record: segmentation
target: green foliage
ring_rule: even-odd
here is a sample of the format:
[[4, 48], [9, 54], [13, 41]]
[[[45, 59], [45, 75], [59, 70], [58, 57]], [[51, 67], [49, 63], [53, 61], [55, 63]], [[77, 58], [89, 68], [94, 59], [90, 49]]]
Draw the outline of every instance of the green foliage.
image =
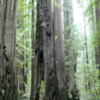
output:
[[59, 7], [57, 8], [61, 7], [61, 4], [58, 3], [54, 0], [52, 0], [52, 4], [56, 7]]
[[88, 16], [88, 21], [90, 22], [96, 19], [94, 18], [95, 16], [95, 9], [99, 8], [100, 6], [100, 1], [98, 0], [93, 0], [90, 2], [89, 0], [88, 5], [84, 13], [85, 13], [86, 16]]
[[[100, 99], [99, 92], [99, 86], [100, 82], [98, 79], [99, 69], [98, 71], [97, 66], [94, 59], [95, 59], [94, 54], [95, 56], [95, 52], [94, 47], [96, 47], [100, 46], [100, 31], [99, 33], [100, 25], [100, 19], [98, 19], [98, 22], [96, 26], [97, 30], [93, 32], [92, 38], [88, 38], [87, 34], [86, 36], [88, 40], [87, 42], [84, 40], [85, 32], [84, 34], [79, 31], [81, 30], [82, 32], [82, 29], [81, 29], [79, 30], [79, 26], [72, 24], [68, 27], [66, 27], [65, 20], [64, 25], [65, 25], [64, 30], [64, 34], [63, 34], [65, 37], [68, 36], [70, 29], [70, 33], [69, 37], [65, 38], [64, 42], [65, 44], [65, 53], [66, 51], [68, 55], [65, 55], [65, 65], [67, 66], [66, 71], [68, 74], [74, 67], [75, 66], [77, 66], [74, 70], [76, 69], [75, 77], [79, 93], [82, 100], [98, 100]], [[26, 91], [24, 92], [19, 90], [20, 98], [20, 100], [24, 100], [26, 97], [28, 100], [29, 96], [31, 83], [31, 59], [33, 56], [32, 57], [31, 40], [31, 24], [32, 26], [31, 19], [31, 11], [32, 9], [34, 10], [35, 8], [35, 15], [36, 13], [36, 9], [34, 6], [33, 9], [31, 3], [27, 4], [25, 0], [18, 0], [17, 9], [17, 30], [16, 49], [16, 65], [18, 69], [22, 70], [26, 70], [28, 71], [27, 76], [27, 84]], [[80, 4], [81, 8], [82, 6], [86, 12], [84, 12], [86, 16], [82, 16], [89, 19], [88, 22], [93, 20], [94, 7], [99, 7], [100, 5], [98, 2], [100, 1], [98, 0], [92, 0], [92, 2], [88, 2], [90, 0], [87, 0], [88, 8], [84, 8], [84, 6], [84, 0], [78, 0]], [[40, 99], [42, 100], [43, 96], [45, 92], [45, 83], [43, 80], [41, 83], [40, 95]], [[86, 60], [86, 47], [85, 43], [87, 43], [89, 60], [89, 62], [87, 65]], [[54, 0], [52, 0], [52, 3], [54, 7], [61, 7], [61, 5]], [[24, 81], [22, 75], [17, 75], [16, 77], [19, 79]], [[69, 91], [70, 91], [70, 94], [73, 87], [71, 87], [73, 83], [71, 83]], [[55, 36], [54, 38], [55, 42], [58, 38], [58, 36]], [[70, 10], [71, 9], [64, 8], [64, 11]], [[36, 30], [36, 26], [34, 24], [34, 31]], [[80, 24], [85, 24], [86, 22], [82, 23]], [[88, 26], [85, 26], [85, 30], [86, 28]], [[82, 28], [83, 28], [84, 25], [82, 25]], [[37, 4], [35, 1], [35, 5]], [[35, 23], [36, 25], [36, 21], [35, 19]], [[90, 27], [90, 23], [88, 23], [89, 25]], [[66, 75], [68, 75], [71, 77], [69, 74]], [[92, 40], [92, 41], [89, 40], [93, 39]], [[73, 79], [70, 80], [73, 81]], [[89, 36], [91, 36], [90, 34]], [[57, 61], [56, 63], [58, 63]], [[36, 15], [35, 16], [36, 18]]]
[[94, 33], [92, 36], [92, 41], [91, 41], [94, 46], [96, 47], [100, 46], [100, 33]]
[[42, 93], [42, 95], [45, 91], [45, 82], [43, 81], [41, 81], [41, 86], [40, 93]]
[[96, 30], [92, 36], [92, 41], [91, 41], [94, 46], [96, 47], [100, 46], [100, 29], [99, 31], [100, 27], [100, 17], [99, 17], [96, 25], [96, 27], [97, 25]]
[[45, 82], [43, 81], [41, 81], [41, 85], [40, 94], [40, 100], [43, 100], [43, 98], [45, 91]]
[[[31, 11], [30, 13], [31, 7], [33, 5], [29, 4], [26, 4], [26, 1], [20, 0], [18, 0], [17, 7], [18, 5], [17, 10], [17, 37], [16, 41], [17, 45], [16, 48], [16, 52], [17, 58], [16, 58], [18, 63], [21, 64], [17, 67], [23, 68], [22, 66], [26, 63], [24, 62], [30, 63], [32, 63], [28, 61], [31, 61], [32, 55], [31, 44], [30, 46], [31, 42]], [[27, 58], [29, 59], [26, 59]]]
[[[76, 78], [77, 87], [80, 95], [80, 99], [83, 100], [99, 100], [100, 98], [99, 91], [100, 93], [99, 87], [100, 82], [98, 76], [99, 78], [99, 68], [98, 70], [97, 65], [95, 59], [95, 47], [96, 47], [100, 46], [100, 31], [99, 33], [100, 25], [100, 18], [98, 18], [97, 24], [95, 15], [96, 17], [94, 10], [95, 12], [95, 7], [97, 8], [99, 7], [100, 9], [99, 1], [97, 0], [90, 2], [90, 0], [85, 1], [83, 0], [78, 0], [79, 2], [79, 6], [81, 6], [83, 15], [82, 18], [80, 18], [82, 22], [78, 23], [80, 24], [75, 26], [77, 26], [83, 28], [83, 29], [73, 27], [73, 24], [71, 27], [71, 25], [65, 29], [64, 34], [66, 34], [70, 28], [71, 32], [72, 31], [69, 38], [65, 40], [65, 44], [66, 42], [68, 47], [68, 50], [64, 50], [67, 51], [69, 50], [68, 54], [70, 55], [66, 57], [65, 58], [67, 67], [71, 66], [72, 67], [74, 66], [71, 64], [75, 64], [75, 58], [73, 57], [77, 56], [77, 60], [76, 62], [77, 64], [75, 76]], [[72, 69], [70, 68], [66, 68], [66, 72], [68, 72]], [[84, 19], [86, 19], [86, 22], [84, 22]], [[85, 39], [86, 36], [87, 42]], [[86, 44], [87, 46], [87, 51], [86, 48]], [[74, 60], [70, 59], [73, 58], [74, 58]], [[88, 53], [88, 57], [87, 59], [87, 55]], [[88, 58], [88, 62], [87, 64], [87, 60]], [[86, 5], [87, 3], [87, 7]]]
[[54, 38], [55, 42], [58, 38], [58, 36], [55, 36]]
[[84, 100], [89, 98], [86, 97], [86, 95], [89, 95], [87, 96], [93, 100], [99, 100], [100, 96], [99, 95], [99, 87], [100, 81], [98, 80], [99, 70], [95, 67], [97, 66], [94, 66], [86, 64], [81, 64], [83, 65], [78, 66], [78, 70], [75, 75], [76, 75], [77, 79], [79, 92], [80, 90], [82, 93], [82, 98], [84, 98]]
[[[20, 71], [17, 73], [21, 73], [16, 76], [20, 76], [23, 80], [20, 80], [20, 78], [18, 77], [16, 77], [19, 82], [21, 81], [22, 82], [22, 85], [23, 83], [25, 87], [25, 91], [20, 90], [20, 87], [18, 91], [19, 91], [18, 96], [19, 94], [19, 100], [28, 100], [30, 95], [31, 78], [31, 60], [33, 56], [32, 57], [31, 41], [31, 30], [32, 32], [31, 25], [32, 27], [31, 16], [32, 5], [29, 0], [29, 2], [28, 2], [24, 0], [18, 0], [17, 5], [17, 28], [16, 43], [16, 66], [17, 71]], [[17, 83], [20, 85], [21, 83]]]
[[100, 46], [100, 30], [99, 32], [100, 26], [100, 17], [96, 19], [94, 19], [95, 15], [93, 15], [97, 13], [94, 13], [94, 6], [96, 9], [100, 8], [100, 1], [98, 0], [91, 0], [93, 1], [89, 3], [87, 8], [86, 11], [86, 15], [87, 15], [89, 20], [87, 21], [92, 22], [92, 25], [94, 21], [93, 20], [93, 19], [98, 21], [94, 22], [96, 23], [96, 26], [94, 26], [95, 28], [95, 30], [93, 30], [92, 38], [91, 39], [91, 43], [92, 43], [94, 47], [96, 47]]

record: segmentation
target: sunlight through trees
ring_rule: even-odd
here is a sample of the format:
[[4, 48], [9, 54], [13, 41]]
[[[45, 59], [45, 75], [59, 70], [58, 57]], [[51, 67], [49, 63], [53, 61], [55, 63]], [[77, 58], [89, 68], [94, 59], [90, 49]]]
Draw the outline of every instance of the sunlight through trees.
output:
[[0, 0], [0, 100], [100, 100], [100, 29], [100, 0]]

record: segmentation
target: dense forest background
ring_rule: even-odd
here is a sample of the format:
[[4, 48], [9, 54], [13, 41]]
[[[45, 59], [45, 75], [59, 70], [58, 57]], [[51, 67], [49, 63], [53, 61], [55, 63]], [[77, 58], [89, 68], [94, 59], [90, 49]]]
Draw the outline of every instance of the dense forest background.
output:
[[100, 0], [0, 0], [0, 100], [100, 100]]

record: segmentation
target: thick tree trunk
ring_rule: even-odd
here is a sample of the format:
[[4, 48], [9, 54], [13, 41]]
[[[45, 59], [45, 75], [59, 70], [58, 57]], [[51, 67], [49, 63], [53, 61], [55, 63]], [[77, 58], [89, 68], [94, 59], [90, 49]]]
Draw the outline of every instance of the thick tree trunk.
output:
[[16, 28], [15, 23], [16, 7], [16, 0], [0, 0], [0, 100], [16, 100], [16, 94], [15, 77], [15, 70], [14, 66], [15, 50], [15, 44]]
[[[55, 56], [56, 71], [57, 74], [58, 88], [59, 93], [58, 100], [67, 100], [68, 97], [66, 84], [67, 84], [65, 71], [64, 60], [64, 51], [63, 47], [64, 49], [63, 44], [64, 46], [62, 38], [63, 37], [62, 34], [63, 34], [62, 31], [62, 16], [61, 7], [56, 7], [55, 5], [54, 10], [54, 17], [53, 15], [54, 19], [54, 32], [53, 30], [54, 34], [54, 39], [56, 37], [58, 38], [54, 40]], [[60, 6], [62, 2], [60, 1], [62, 0], [55, 0], [55, 2], [57, 2]]]
[[58, 84], [57, 75], [56, 62], [55, 55], [56, 57], [55, 53], [54, 40], [54, 34], [56, 33], [53, 33], [53, 25], [51, 17], [52, 13], [51, 15], [51, 1], [47, 0], [44, 0], [44, 7], [43, 5], [44, 9], [44, 16], [43, 16], [44, 18], [42, 23], [43, 27], [43, 31], [42, 29], [43, 33], [43, 55], [44, 67], [44, 71], [45, 87], [45, 95], [44, 100], [59, 100], [59, 95]]
[[[35, 52], [35, 56], [33, 60], [32, 58], [32, 86], [31, 89], [32, 87], [31, 92], [31, 96], [30, 100], [39, 100], [39, 94], [41, 82], [41, 79], [42, 81], [44, 76], [43, 75], [43, 68], [44, 70], [43, 65], [43, 38], [42, 34], [43, 36], [41, 24], [43, 11], [42, 6], [43, 5], [41, 0], [38, 0], [37, 3], [37, 23], [36, 28], [37, 26], [36, 37], [36, 41], [34, 41], [34, 37], [33, 34], [34, 34], [32, 31], [32, 39], [33, 37], [32, 42], [32, 48], [36, 49], [32, 52], [36, 51]], [[33, 17], [32, 19], [32, 20], [34, 24]]]
[[[61, 10], [57, 8], [57, 9], [55, 7], [54, 16], [54, 23], [52, 21], [51, 12], [51, 5], [52, 5], [51, 1], [47, 0], [38, 0], [37, 3], [37, 30], [36, 34], [35, 51], [34, 66], [34, 70], [32, 74], [34, 75], [33, 78], [33, 95], [31, 100], [39, 100], [39, 92], [41, 87], [40, 86], [41, 80], [44, 80], [45, 82], [45, 94], [43, 100], [67, 100], [66, 91], [66, 84], [65, 80], [66, 80], [64, 68], [64, 53], [62, 45], [62, 33], [60, 29], [61, 29], [61, 18], [60, 13], [61, 14], [58, 10]], [[57, 35], [58, 39], [56, 40], [54, 39]], [[58, 19], [55, 18], [59, 16], [60, 16]], [[54, 28], [54, 33], [53, 31], [53, 28]], [[54, 27], [53, 27], [53, 23], [54, 25]], [[55, 26], [58, 25], [60, 26]]]

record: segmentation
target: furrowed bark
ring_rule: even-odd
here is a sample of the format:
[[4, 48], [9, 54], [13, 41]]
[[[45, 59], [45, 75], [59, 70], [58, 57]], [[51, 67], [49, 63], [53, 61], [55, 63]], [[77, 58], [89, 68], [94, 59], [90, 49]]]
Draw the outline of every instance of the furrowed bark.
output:
[[15, 50], [15, 46], [16, 30], [15, 20], [16, 10], [16, 0], [0, 0], [0, 100], [16, 100], [16, 94], [15, 77], [15, 70], [14, 66]]

